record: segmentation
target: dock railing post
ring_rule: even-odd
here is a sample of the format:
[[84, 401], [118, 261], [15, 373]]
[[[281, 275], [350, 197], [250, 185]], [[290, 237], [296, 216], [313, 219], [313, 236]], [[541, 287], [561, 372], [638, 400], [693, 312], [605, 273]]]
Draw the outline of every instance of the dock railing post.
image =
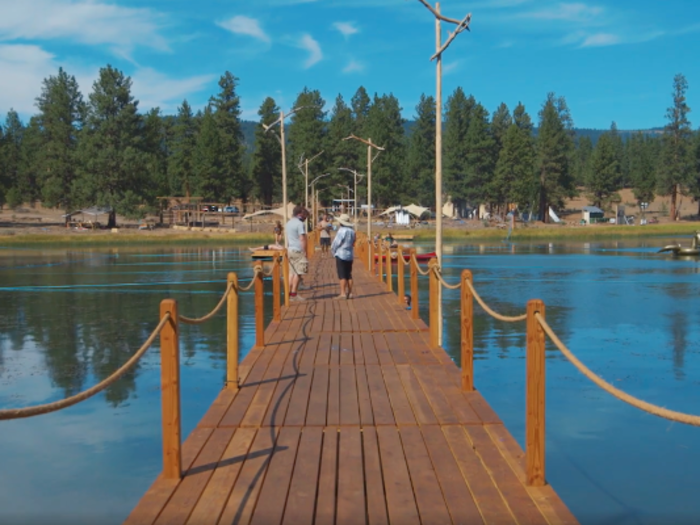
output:
[[383, 251], [383, 244], [380, 238], [378, 242], [378, 280], [382, 283], [384, 279], [383, 264], [384, 260]]
[[545, 304], [540, 300], [535, 299], [528, 302], [527, 307], [526, 403], [526, 481], [528, 486], [542, 486], [546, 484], [545, 475], [545, 333], [534, 315], [538, 313], [543, 317], [545, 316]]
[[263, 347], [265, 343], [264, 336], [264, 283], [262, 270], [262, 266], [256, 264], [255, 268], [256, 272], [254, 279], [255, 279], [254, 289], [255, 293], [255, 315], [256, 337], [256, 347]]
[[473, 366], [473, 296], [470, 287], [465, 284], [473, 282], [473, 277], [470, 270], [463, 270], [461, 276], [461, 361], [462, 391], [474, 391]]
[[315, 253], [314, 238], [314, 232], [310, 232], [307, 236], [307, 253], [306, 255], [309, 260]]
[[290, 288], [289, 277], [289, 265], [288, 252], [286, 249], [283, 251], [282, 268], [283, 275], [284, 297], [284, 301], [285, 307], [289, 307]]
[[279, 322], [281, 319], [281, 301], [280, 278], [280, 271], [281, 253], [276, 251], [273, 257], [273, 267], [272, 271], [273, 291], [273, 321]]
[[403, 249], [400, 244], [397, 248], [397, 295], [399, 304], [403, 304], [404, 297], [405, 293], [405, 277], [404, 264]]
[[418, 271], [417, 264], [414, 260], [414, 256], [416, 252], [415, 248], [411, 248], [409, 251], [410, 255], [410, 262], [409, 269], [410, 267], [411, 295], [411, 304], [412, 318], [417, 321], [420, 318], [419, 305], [418, 278]]
[[389, 292], [393, 292], [393, 266], [391, 248], [387, 248], [386, 263], [386, 280]]
[[373, 243], [368, 239], [367, 243], [368, 249], [368, 270], [373, 278], [375, 275], [375, 260], [374, 262], [375, 255], [375, 251]]
[[182, 474], [180, 384], [178, 308], [176, 300], [166, 299], [160, 302], [160, 318], [169, 313], [170, 317], [169, 322], [165, 324], [160, 333], [161, 357], [161, 382], [162, 416], [163, 464], [163, 476], [168, 479], [180, 479]]
[[238, 390], [239, 386], [239, 376], [238, 372], [239, 358], [239, 295], [237, 274], [233, 272], [228, 274], [228, 282], [232, 287], [227, 300], [227, 369], [226, 388], [234, 390]]
[[439, 345], [439, 297], [439, 291], [440, 283], [436, 274], [435, 271], [439, 264], [437, 258], [431, 258], [428, 265], [430, 271], [429, 276], [429, 318], [430, 340], [431, 346], [436, 349]]

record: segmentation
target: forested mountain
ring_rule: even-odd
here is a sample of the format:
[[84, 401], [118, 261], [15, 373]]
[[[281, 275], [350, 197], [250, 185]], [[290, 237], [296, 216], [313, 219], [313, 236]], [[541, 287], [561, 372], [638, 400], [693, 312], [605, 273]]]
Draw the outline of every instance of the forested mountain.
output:
[[[227, 71], [220, 78], [219, 89], [203, 108], [192, 108], [185, 99], [175, 115], [165, 115], [157, 108], [143, 114], [131, 91], [131, 79], [109, 65], [101, 70], [90, 94], [81, 94], [75, 79], [62, 69], [43, 81], [36, 114], [24, 123], [11, 108], [0, 128], [0, 204], [14, 206], [36, 200], [68, 211], [90, 205], [111, 206], [116, 213], [135, 218], [157, 209], [159, 196], [200, 196], [211, 202], [256, 201], [269, 205], [280, 202], [282, 161], [279, 132], [279, 107], [271, 97], [261, 102], [258, 122], [242, 121], [237, 88], [240, 80]], [[539, 108], [498, 106], [489, 109], [459, 87], [447, 97], [443, 112], [443, 136], [444, 194], [460, 209], [485, 204], [499, 213], [513, 206], [539, 212], [546, 220], [549, 205], [556, 209], [582, 190], [598, 206], [606, 207], [619, 200], [618, 190], [630, 187], [641, 202], [660, 194], [670, 196], [672, 216], [680, 195], [700, 197], [700, 134], [692, 131], [685, 96], [688, 86], [683, 75], [675, 76], [665, 127], [638, 131], [618, 130], [614, 122], [609, 130], [577, 129], [564, 97], [549, 92]], [[367, 144], [347, 137], [352, 135], [384, 149], [372, 151], [373, 203], [378, 208], [409, 201], [429, 206], [434, 202], [435, 127], [437, 110], [433, 96], [423, 94], [417, 106], [406, 112], [393, 94], [370, 94], [361, 85], [349, 101], [338, 95], [329, 103], [317, 89], [303, 88], [285, 122], [289, 200], [302, 203], [306, 194], [305, 178], [318, 181], [316, 187], [323, 202], [357, 191], [360, 203], [366, 195]]]

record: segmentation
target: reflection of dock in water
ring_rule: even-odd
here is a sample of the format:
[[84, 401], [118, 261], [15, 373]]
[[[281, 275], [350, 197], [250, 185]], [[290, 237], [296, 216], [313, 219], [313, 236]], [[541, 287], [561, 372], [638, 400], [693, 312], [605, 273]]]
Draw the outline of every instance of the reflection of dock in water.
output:
[[254, 347], [239, 367], [240, 388], [231, 385], [222, 391], [182, 447], [182, 476], [169, 479], [161, 474], [127, 519], [128, 524], [178, 523], [187, 524], [365, 523], [556, 524], [575, 524], [575, 519], [550, 486], [527, 486], [523, 451], [478, 391], [462, 391], [462, 373], [442, 348], [431, 346], [427, 325], [400, 306], [395, 295], [358, 263], [354, 271], [356, 299], [336, 301], [337, 283], [333, 258], [312, 257], [305, 302], [292, 302], [264, 332], [265, 345]]

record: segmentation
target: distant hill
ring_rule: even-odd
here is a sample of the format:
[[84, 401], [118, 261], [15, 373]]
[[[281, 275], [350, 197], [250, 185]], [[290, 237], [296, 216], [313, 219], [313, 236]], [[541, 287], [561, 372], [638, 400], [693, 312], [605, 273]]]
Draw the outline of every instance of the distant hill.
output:
[[[250, 121], [242, 121], [242, 128], [244, 135], [245, 144], [247, 149], [252, 152], [255, 144], [255, 128], [258, 122]], [[590, 138], [594, 146], [601, 135], [610, 129], [600, 129], [574, 128], [577, 137], [586, 136]], [[627, 141], [631, 136], [640, 131], [645, 134], [652, 135], [659, 135], [664, 132], [662, 127], [639, 130], [617, 130], [624, 141]], [[415, 121], [406, 121], [404, 124], [404, 129], [407, 136], [410, 136], [415, 125]], [[536, 127], [533, 134], [537, 135], [538, 130]]]

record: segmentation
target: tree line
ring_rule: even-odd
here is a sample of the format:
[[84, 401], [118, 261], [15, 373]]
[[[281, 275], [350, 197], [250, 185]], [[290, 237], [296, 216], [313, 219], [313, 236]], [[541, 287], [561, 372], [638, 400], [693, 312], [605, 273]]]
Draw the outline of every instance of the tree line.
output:
[[[259, 107], [254, 148], [245, 148], [237, 86], [240, 80], [228, 71], [219, 78], [219, 92], [196, 112], [185, 99], [175, 115], [163, 115], [158, 107], [142, 114], [131, 92], [131, 79], [115, 68], [103, 67], [85, 100], [74, 77], [61, 70], [43, 81], [40, 95], [36, 100], [37, 113], [25, 125], [14, 110], [10, 110], [0, 131], [0, 203], [12, 206], [35, 201], [69, 211], [89, 205], [110, 206], [117, 213], [136, 218], [158, 209], [158, 196], [200, 196], [209, 202], [256, 201], [266, 205], [281, 202], [281, 150], [276, 127], [265, 129], [279, 118], [280, 109], [274, 99], [267, 97]], [[692, 131], [686, 99], [687, 81], [680, 73], [673, 80], [672, 102], [666, 114], [667, 124], [660, 134], [638, 132], [623, 140], [614, 123], [594, 145], [588, 136], [577, 136], [565, 98], [550, 92], [537, 112], [537, 127], [522, 103], [511, 110], [503, 103], [492, 113], [459, 86], [450, 94], [443, 109], [443, 141], [444, 191], [460, 210], [486, 203], [492, 211], [503, 212], [513, 205], [546, 219], [548, 206], [560, 209], [566, 200], [583, 192], [596, 205], [604, 208], [620, 200], [619, 189], [631, 187], [638, 202], [651, 201], [656, 195], [670, 196], [671, 215], [676, 217], [678, 200], [682, 194], [700, 199], [700, 134]], [[370, 94], [360, 86], [348, 103], [338, 94], [329, 112], [319, 90], [304, 88], [294, 102], [295, 111], [285, 123], [289, 199], [301, 203], [305, 192], [302, 162], [322, 152], [309, 166], [310, 180], [322, 173], [331, 173], [317, 184], [325, 202], [352, 186], [352, 176], [339, 167], [366, 172], [366, 147], [357, 141], [343, 139], [353, 134], [386, 148], [372, 163], [374, 205], [379, 208], [410, 201], [430, 207], [435, 199], [434, 175], [436, 108], [433, 96], [421, 95], [411, 130], [407, 132], [400, 103], [393, 94]], [[358, 202], [364, 194], [364, 178], [358, 189]]]

